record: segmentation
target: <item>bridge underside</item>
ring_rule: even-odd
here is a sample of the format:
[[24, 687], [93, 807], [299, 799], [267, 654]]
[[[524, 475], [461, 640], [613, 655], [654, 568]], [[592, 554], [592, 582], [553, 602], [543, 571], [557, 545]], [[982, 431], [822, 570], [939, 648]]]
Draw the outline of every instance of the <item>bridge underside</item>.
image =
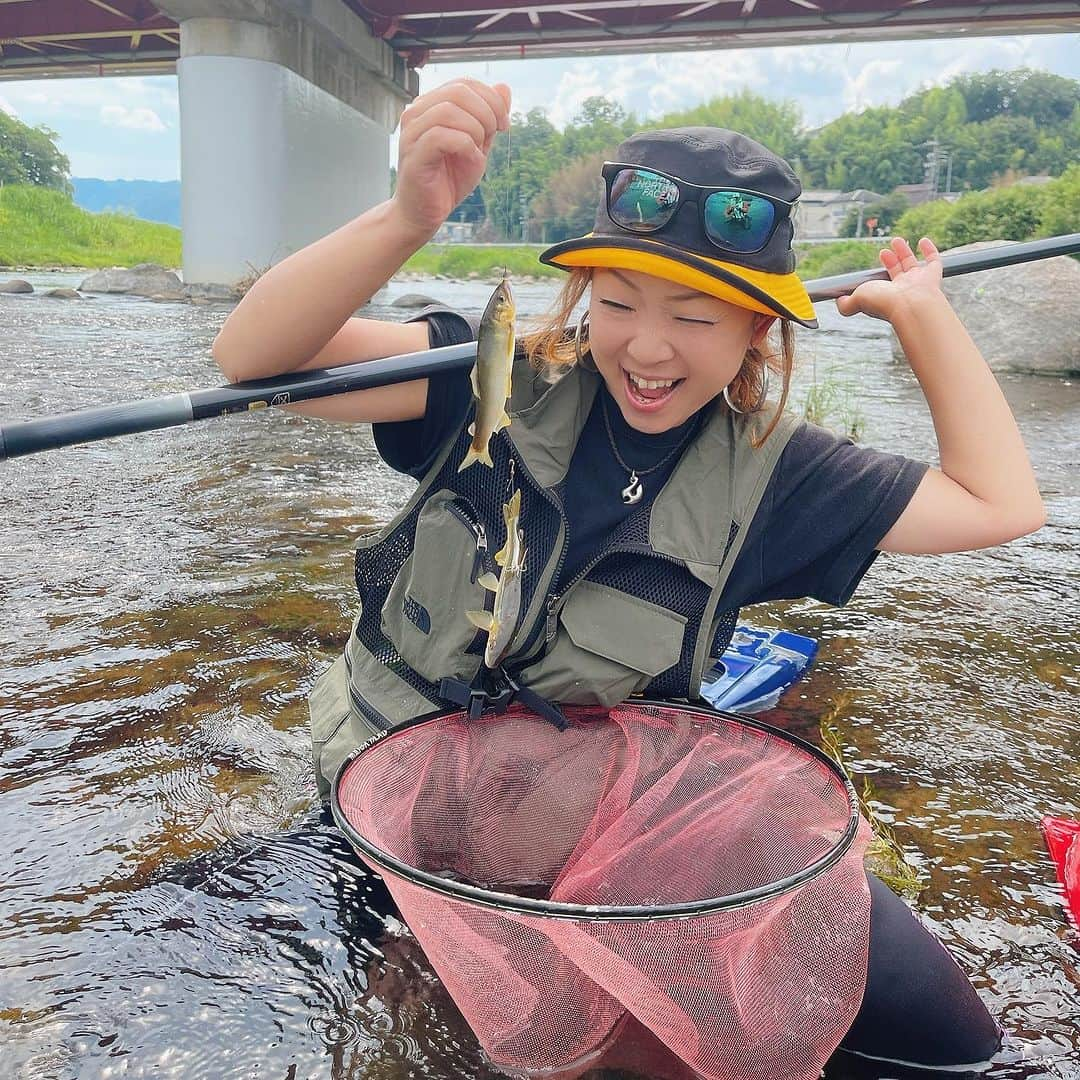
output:
[[[556, 0], [549, 3], [523, 0], [341, 0], [347, 9], [410, 66], [450, 61], [583, 56], [662, 51], [980, 35], [1076, 32], [1080, 27], [1079, 0], [738, 0]], [[0, 79], [173, 73], [180, 54], [180, 25], [148, 0], [0, 0]], [[267, 6], [248, 0], [250, 22], [264, 21]], [[303, 19], [303, 2], [279, 3]]]

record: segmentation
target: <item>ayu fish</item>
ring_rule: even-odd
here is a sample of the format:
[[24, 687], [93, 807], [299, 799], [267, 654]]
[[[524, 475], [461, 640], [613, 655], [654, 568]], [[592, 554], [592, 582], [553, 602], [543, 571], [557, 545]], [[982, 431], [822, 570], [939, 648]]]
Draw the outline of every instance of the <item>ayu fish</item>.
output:
[[511, 372], [515, 348], [514, 322], [516, 310], [508, 279], [505, 275], [488, 301], [479, 326], [477, 341], [477, 359], [471, 373], [473, 395], [476, 402], [475, 419], [468, 429], [473, 440], [458, 470], [462, 471], [477, 461], [493, 468], [489, 445], [492, 435], [511, 424], [506, 408], [511, 391]]
[[466, 615], [472, 624], [488, 632], [484, 661], [488, 668], [495, 668], [509, 646], [520, 617], [522, 577], [524, 570], [525, 551], [522, 532], [519, 527], [521, 500], [521, 493], [519, 488], [503, 507], [507, 538], [504, 546], [494, 557], [502, 569], [498, 579], [490, 571], [477, 579], [483, 588], [495, 593], [493, 611], [467, 611]]

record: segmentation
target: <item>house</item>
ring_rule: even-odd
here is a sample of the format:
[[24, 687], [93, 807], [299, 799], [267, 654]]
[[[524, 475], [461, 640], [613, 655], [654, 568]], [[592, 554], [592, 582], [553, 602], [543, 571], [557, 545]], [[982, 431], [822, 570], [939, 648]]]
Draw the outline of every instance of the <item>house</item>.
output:
[[841, 225], [853, 207], [864, 206], [881, 201], [884, 196], [866, 189], [843, 192], [832, 190], [817, 189], [804, 191], [800, 199], [795, 224], [796, 238], [801, 240], [812, 239], [831, 239], [839, 236]]
[[475, 222], [445, 221], [438, 229], [431, 242], [440, 244], [453, 243], [466, 243], [471, 242], [475, 228]]

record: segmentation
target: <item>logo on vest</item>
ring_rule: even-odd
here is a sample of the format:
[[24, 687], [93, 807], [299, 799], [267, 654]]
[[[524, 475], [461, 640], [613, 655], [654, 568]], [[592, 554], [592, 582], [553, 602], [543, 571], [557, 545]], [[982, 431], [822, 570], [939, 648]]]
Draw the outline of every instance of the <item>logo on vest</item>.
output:
[[404, 616], [424, 634], [429, 634], [431, 629], [431, 621], [429, 612], [425, 607], [412, 597], [406, 594], [402, 606]]

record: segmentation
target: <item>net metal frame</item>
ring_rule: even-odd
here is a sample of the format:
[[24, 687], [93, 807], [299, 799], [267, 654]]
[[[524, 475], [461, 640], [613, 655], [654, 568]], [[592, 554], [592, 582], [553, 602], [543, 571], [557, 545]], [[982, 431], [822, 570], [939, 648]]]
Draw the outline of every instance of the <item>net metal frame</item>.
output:
[[352, 752], [340, 765], [332, 784], [330, 809], [337, 825], [362, 856], [399, 878], [452, 899], [497, 910], [576, 921], [625, 922], [683, 918], [748, 907], [788, 893], [827, 871], [844, 857], [858, 834], [860, 821], [859, 802], [853, 785], [838, 762], [822, 750], [798, 736], [744, 714], [661, 700], [634, 698], [624, 704], [635, 707], [655, 707], [692, 715], [715, 723], [717, 718], [785, 742], [827, 768], [845, 791], [849, 810], [847, 824], [834, 846], [807, 867], [767, 885], [716, 898], [654, 905], [587, 905], [529, 898], [495, 891], [452, 880], [413, 867], [372, 844], [349, 823], [340, 805], [339, 786], [352, 762], [396, 734], [444, 718], [463, 715], [460, 710], [435, 710], [380, 732]]

